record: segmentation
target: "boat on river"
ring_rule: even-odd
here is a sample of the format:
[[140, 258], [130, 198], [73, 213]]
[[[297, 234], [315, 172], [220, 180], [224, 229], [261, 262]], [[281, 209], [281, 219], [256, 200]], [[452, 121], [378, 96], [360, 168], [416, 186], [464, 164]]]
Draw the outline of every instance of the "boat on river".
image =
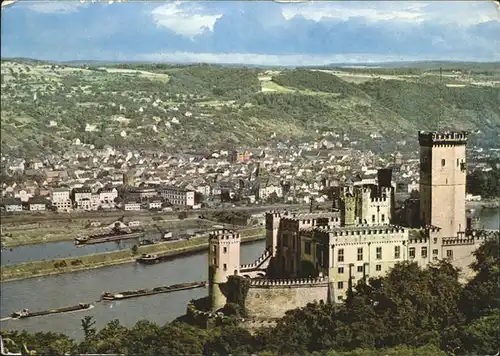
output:
[[90, 303], [79, 303], [78, 305], [74, 306], [67, 307], [54, 309], [44, 311], [34, 312], [30, 312], [27, 308], [20, 311], [15, 312], [11, 314], [11, 318], [16, 319], [23, 319], [32, 317], [43, 316], [52, 314], [56, 314], [76, 311], [89, 309], [93, 307]]
[[171, 259], [171, 256], [159, 256], [155, 254], [142, 254], [140, 258], [136, 259], [136, 262], [144, 264], [154, 264], [162, 262], [166, 260], [170, 257]]
[[114, 293], [106, 292], [101, 295], [101, 300], [105, 300], [110, 301], [126, 299], [139, 297], [152, 295], [164, 293], [169, 293], [178, 291], [198, 288], [205, 287], [207, 282], [202, 281], [200, 282], [194, 282], [178, 284], [173, 285], [169, 286], [164, 286], [158, 287], [151, 289], [145, 289], [129, 291], [126, 291], [118, 293]]
[[145, 232], [142, 228], [133, 228], [125, 230], [118, 228], [114, 228], [109, 232], [103, 233], [86, 236], [81, 237], [77, 237], [74, 241], [75, 245], [92, 244], [96, 244], [122, 240], [139, 238], [144, 236]]

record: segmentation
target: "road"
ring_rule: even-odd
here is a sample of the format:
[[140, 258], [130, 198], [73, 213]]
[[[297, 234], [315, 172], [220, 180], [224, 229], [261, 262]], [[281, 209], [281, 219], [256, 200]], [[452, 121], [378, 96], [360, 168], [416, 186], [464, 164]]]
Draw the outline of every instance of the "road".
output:
[[221, 211], [246, 211], [253, 213], [263, 212], [272, 209], [295, 209], [300, 208], [309, 209], [309, 204], [275, 204], [273, 205], [267, 205], [244, 207], [237, 207], [210, 209], [188, 210], [184, 210], [172, 212], [164, 212], [154, 213], [147, 211], [114, 211], [104, 212], [100, 211], [90, 212], [56, 213], [47, 212], [38, 214], [32, 214], [27, 212], [17, 213], [10, 215], [2, 215], [2, 224], [38, 222], [42, 221], [46, 222], [50, 222], [74, 220], [85, 220], [126, 216], [124, 217], [143, 216], [159, 216], [163, 217], [168, 216], [178, 216], [180, 212], [185, 212], [189, 215], [199, 215], [206, 213]]

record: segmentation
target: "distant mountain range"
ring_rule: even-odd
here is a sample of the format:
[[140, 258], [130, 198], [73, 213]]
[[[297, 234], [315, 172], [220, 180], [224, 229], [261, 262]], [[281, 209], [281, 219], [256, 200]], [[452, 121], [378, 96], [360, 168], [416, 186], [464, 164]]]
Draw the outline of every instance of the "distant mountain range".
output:
[[470, 67], [494, 70], [500, 70], [500, 62], [484, 62], [462, 61], [445, 61], [447, 60], [438, 61], [434, 60], [430, 61], [402, 61], [354, 63], [344, 62], [332, 63], [321, 66], [312, 66], [308, 65], [298, 66], [268, 65], [259, 65], [240, 63], [216, 64], [209, 63], [165, 62], [141, 61], [112, 61], [90, 60], [58, 61], [48, 61], [29, 58], [18, 57], [16, 58], [2, 58], [2, 60], [32, 63], [47, 64], [86, 65], [104, 65], [129, 64], [152, 64], [157, 63], [178, 65], [198, 65], [207, 64], [220, 67], [229, 67], [240, 68], [244, 67], [251, 68], [316, 68], [385, 68], [435, 68], [444, 67], [449, 68], [451, 67], [466, 68]]

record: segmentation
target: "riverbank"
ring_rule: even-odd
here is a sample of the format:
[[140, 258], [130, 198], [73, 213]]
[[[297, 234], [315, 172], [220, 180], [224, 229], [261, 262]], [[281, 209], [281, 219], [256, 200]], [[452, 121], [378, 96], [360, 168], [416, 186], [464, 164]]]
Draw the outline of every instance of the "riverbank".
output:
[[[200, 252], [207, 249], [208, 245], [207, 236], [188, 240], [161, 243], [153, 245], [143, 246], [138, 248], [137, 254], [133, 254], [131, 250], [125, 250], [95, 254], [79, 257], [32, 262], [2, 267], [0, 282], [5, 282], [30, 278], [61, 274], [106, 267], [133, 262], [143, 253], [154, 253], [174, 257]], [[262, 227], [239, 230], [242, 237], [242, 243], [248, 243], [265, 239], [265, 233]]]
[[[30, 245], [68, 241], [73, 241], [76, 236], [85, 235], [98, 232], [99, 228], [87, 228], [80, 222], [70, 224], [55, 226], [46, 226], [35, 224], [28, 225], [22, 228], [3, 228], [4, 235], [2, 239], [5, 248], [11, 248]], [[134, 221], [140, 221], [147, 231], [149, 230], [156, 232], [154, 225], [156, 225], [167, 231], [172, 230], [195, 229], [209, 228], [215, 224], [219, 223], [195, 217], [183, 219], [179, 219], [165, 220], [161, 219], [155, 220], [148, 219], [142, 218], [134, 219]], [[114, 220], [109, 220], [101, 226], [110, 225]]]

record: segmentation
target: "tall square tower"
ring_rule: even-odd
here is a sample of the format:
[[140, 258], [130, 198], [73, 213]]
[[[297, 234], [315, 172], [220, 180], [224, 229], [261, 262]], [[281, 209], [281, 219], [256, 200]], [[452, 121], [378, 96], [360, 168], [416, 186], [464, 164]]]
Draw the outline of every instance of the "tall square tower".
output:
[[446, 132], [442, 133], [432, 132], [419, 132], [420, 156], [420, 219], [423, 225], [433, 225], [441, 228], [442, 237], [456, 237], [458, 232], [466, 230], [466, 213], [465, 206], [467, 166], [466, 161], [466, 146], [468, 136], [467, 132]]

